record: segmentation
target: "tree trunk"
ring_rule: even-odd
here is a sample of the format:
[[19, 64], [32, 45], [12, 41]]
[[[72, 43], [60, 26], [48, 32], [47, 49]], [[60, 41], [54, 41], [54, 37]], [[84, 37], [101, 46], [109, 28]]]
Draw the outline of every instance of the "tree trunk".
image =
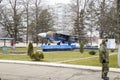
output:
[[104, 35], [103, 36], [104, 32], [104, 28], [106, 24], [105, 22], [104, 24], [105, 11], [105, 0], [103, 0], [101, 4], [101, 11], [100, 16], [101, 14], [100, 18], [101, 16], [100, 21], [100, 38], [102, 39]]

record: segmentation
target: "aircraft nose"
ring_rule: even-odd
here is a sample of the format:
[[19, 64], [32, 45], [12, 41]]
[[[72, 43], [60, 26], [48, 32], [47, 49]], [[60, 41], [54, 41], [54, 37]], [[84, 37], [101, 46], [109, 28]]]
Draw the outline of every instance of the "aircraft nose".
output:
[[45, 33], [39, 33], [38, 36], [45, 37], [46, 37], [47, 34]]

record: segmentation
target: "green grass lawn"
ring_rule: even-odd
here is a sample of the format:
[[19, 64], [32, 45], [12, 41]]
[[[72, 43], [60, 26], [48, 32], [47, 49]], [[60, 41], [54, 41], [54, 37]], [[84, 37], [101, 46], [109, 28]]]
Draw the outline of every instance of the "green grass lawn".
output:
[[[97, 57], [98, 58], [94, 58], [83, 60], [79, 60], [75, 61], [67, 62], [67, 64], [73, 64], [84, 65], [97, 66], [101, 66], [100, 61], [99, 63], [99, 58]], [[113, 55], [109, 57], [110, 59], [109, 66], [111, 67], [118, 68], [117, 59], [117, 55]]]
[[[99, 63], [98, 50], [94, 50], [96, 51], [96, 54], [94, 55], [90, 55], [89, 52], [91, 50], [84, 50], [84, 53], [81, 54], [78, 50], [73, 50], [75, 51], [63, 51], [59, 52], [61, 51], [57, 52], [44, 52], [44, 56], [45, 58], [41, 61], [44, 62], [57, 62], [69, 60], [73, 60], [73, 61], [69, 61], [65, 62], [62, 63], [69, 64], [82, 65], [97, 66], [101, 66], [100, 61]], [[1, 51], [0, 50], [1, 55], [0, 53], [0, 59], [3, 60], [18, 60], [27, 61], [31, 61], [31, 60], [27, 54], [27, 48], [17, 48], [13, 51], [24, 52], [26, 52], [25, 54], [14, 54], [8, 53], [13, 50], [9, 49], [8, 50], [8, 51], [4, 53]], [[113, 54], [115, 55], [110, 56], [110, 67], [113, 67], [118, 68], [117, 61], [117, 54]], [[92, 57], [95, 56], [97, 57], [86, 59], [80, 59], [83, 58]], [[74, 60], [72, 59], [77, 59], [79, 60]], [[117, 53], [117, 51], [113, 52], [116, 53]], [[112, 54], [111, 51], [110, 54]], [[33, 49], [36, 50], [38, 49]]]
[[28, 61], [32, 60], [28, 57], [30, 56], [25, 55], [13, 54], [0, 54], [0, 59], [3, 60], [17, 60]]
[[88, 51], [84, 51], [86, 52], [82, 54], [78, 51], [63, 51], [59, 52], [48, 52], [44, 53], [46, 59], [44, 60], [51, 62], [57, 62], [61, 61], [74, 59], [79, 58], [89, 57], [92, 56], [88, 54]]

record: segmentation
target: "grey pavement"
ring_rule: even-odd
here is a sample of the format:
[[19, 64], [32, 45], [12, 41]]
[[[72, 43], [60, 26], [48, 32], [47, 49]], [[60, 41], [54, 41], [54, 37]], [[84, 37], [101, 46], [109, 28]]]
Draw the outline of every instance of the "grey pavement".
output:
[[[39, 62], [23, 61], [4, 60], [0, 60], [0, 76], [1, 80], [102, 80], [101, 77], [101, 67], [86, 66], [78, 65], [61, 64], [57, 63], [53, 63]], [[110, 71], [108, 75], [110, 78], [110, 80], [120, 80], [120, 69], [118, 68], [110, 68]]]

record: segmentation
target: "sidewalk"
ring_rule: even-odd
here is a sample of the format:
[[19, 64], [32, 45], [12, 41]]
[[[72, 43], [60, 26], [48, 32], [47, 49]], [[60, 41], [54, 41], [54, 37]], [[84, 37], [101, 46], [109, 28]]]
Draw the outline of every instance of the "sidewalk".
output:
[[[0, 60], [0, 63], [8, 63], [21, 64], [34, 65], [39, 65], [43, 66], [41, 65], [46, 66], [60, 67], [70, 68], [81, 69], [88, 70], [101, 71], [101, 67], [91, 66], [77, 65], [65, 64], [57, 63], [43, 62], [37, 62], [29, 61], [25, 61], [11, 60]], [[118, 72], [119, 73], [120, 72], [120, 68], [110, 68], [110, 72]]]

